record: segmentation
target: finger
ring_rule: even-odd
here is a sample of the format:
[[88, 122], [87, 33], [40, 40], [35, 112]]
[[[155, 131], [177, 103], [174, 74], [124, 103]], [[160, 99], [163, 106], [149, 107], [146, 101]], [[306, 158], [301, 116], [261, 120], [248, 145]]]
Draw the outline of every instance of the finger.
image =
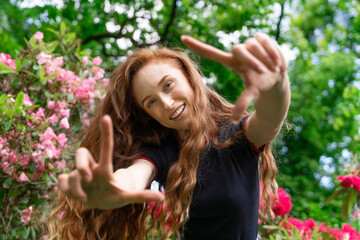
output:
[[282, 52], [281, 48], [280, 47], [275, 40], [272, 39], [273, 44], [274, 44], [280, 59], [279, 64], [279, 66], [282, 72], [286, 71], [288, 64], [283, 53]]
[[59, 188], [65, 195], [69, 195], [71, 192], [69, 182], [69, 175], [67, 174], [60, 174], [58, 177], [58, 184]]
[[233, 111], [233, 118], [235, 121], [239, 121], [243, 115], [244, 113], [248, 108], [254, 98], [258, 95], [258, 90], [255, 88], [257, 87], [248, 86], [250, 87], [246, 87], [245, 89], [239, 97], [235, 104], [235, 107]]
[[231, 54], [223, 51], [214, 47], [189, 36], [183, 35], [181, 37], [182, 42], [188, 47], [203, 56], [227, 66], [228, 66], [231, 60]]
[[242, 63], [247, 66], [254, 69], [258, 72], [260, 73], [264, 73], [268, 71], [265, 65], [260, 61], [251, 53], [249, 52], [244, 44], [237, 44], [233, 46], [232, 51], [233, 57], [239, 61], [239, 63]]
[[165, 199], [165, 195], [159, 192], [155, 192], [151, 190], [144, 190], [144, 191], [132, 193], [129, 192], [125, 193], [130, 200], [136, 203], [141, 203], [155, 201], [162, 201]]
[[75, 164], [76, 168], [80, 173], [82, 177], [86, 182], [90, 182], [91, 181], [93, 176], [92, 171], [92, 169], [95, 165], [96, 164], [92, 156], [89, 151], [85, 148], [81, 148], [77, 149], [75, 157]]
[[276, 45], [278, 45], [275, 40], [274, 40], [267, 35], [262, 33], [257, 33], [254, 37], [264, 48], [268, 54], [271, 58], [275, 66], [280, 66], [280, 61], [281, 61]]
[[[250, 38], [245, 41], [245, 45], [247, 50], [254, 56], [264, 64], [268, 68], [272, 71], [276, 71], [276, 61], [272, 59], [272, 57], [267, 51], [264, 46], [259, 43], [255, 38]], [[276, 52], [276, 48], [272, 47], [274, 48], [270, 49]], [[271, 46], [273, 45], [270, 42]]]
[[69, 183], [71, 191], [71, 197], [73, 197], [75, 199], [83, 201], [87, 201], [87, 195], [82, 188], [81, 181], [81, 176], [78, 170], [73, 170], [75, 171], [70, 172], [69, 177]]
[[101, 167], [110, 174], [114, 173], [113, 172], [112, 160], [113, 150], [113, 129], [112, 122], [110, 116], [106, 115], [101, 119], [101, 145], [99, 157], [99, 164], [102, 165]]

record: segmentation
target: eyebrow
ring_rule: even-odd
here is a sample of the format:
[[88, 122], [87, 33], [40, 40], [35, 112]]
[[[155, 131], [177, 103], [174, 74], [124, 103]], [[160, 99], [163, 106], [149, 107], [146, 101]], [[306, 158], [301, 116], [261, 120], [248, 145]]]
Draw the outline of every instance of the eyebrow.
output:
[[[162, 77], [160, 81], [159, 81], [157, 85], [160, 86], [161, 86], [166, 79], [166, 78], [170, 76], [171, 75], [166, 75]], [[151, 97], [149, 95], [145, 97], [142, 101], [142, 106], [144, 106], [144, 102], [149, 98]]]

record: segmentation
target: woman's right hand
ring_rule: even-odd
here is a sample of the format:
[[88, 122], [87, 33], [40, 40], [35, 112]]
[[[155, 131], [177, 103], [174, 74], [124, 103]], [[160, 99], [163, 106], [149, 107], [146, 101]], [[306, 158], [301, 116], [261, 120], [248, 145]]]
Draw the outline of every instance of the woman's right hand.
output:
[[[113, 140], [113, 130], [111, 118], [108, 116], [102, 117], [101, 124], [102, 140], [100, 148], [99, 160], [97, 163], [87, 148], [80, 148], [76, 150], [75, 165], [75, 169], [68, 174], [61, 174], [58, 178], [59, 186], [60, 190], [70, 198], [81, 201], [89, 208], [94, 209], [112, 209], [121, 207], [131, 203], [141, 203], [153, 201], [161, 201], [164, 199], [164, 195], [158, 192], [154, 192], [150, 190], [132, 191], [119, 186], [126, 186], [126, 184], [117, 182], [113, 172], [112, 157], [114, 141]], [[129, 179], [130, 183], [134, 179]], [[133, 176], [137, 178], [142, 176]]]

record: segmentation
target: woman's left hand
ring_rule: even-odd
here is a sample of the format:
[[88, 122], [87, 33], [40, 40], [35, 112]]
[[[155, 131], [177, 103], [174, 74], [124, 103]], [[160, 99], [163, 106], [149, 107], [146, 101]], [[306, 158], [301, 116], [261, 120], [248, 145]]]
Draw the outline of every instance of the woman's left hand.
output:
[[243, 44], [237, 44], [232, 47], [231, 53], [225, 52], [212, 46], [199, 41], [189, 36], [182, 36], [183, 43], [191, 49], [204, 56], [220, 63], [227, 67], [242, 77], [244, 81], [245, 88], [235, 104], [234, 115], [234, 120], [239, 120], [254, 99], [260, 94], [271, 90], [274, 86], [283, 81], [288, 81], [286, 70], [287, 70], [287, 64], [278, 44], [266, 34], [258, 33], [252, 38], [247, 39]]

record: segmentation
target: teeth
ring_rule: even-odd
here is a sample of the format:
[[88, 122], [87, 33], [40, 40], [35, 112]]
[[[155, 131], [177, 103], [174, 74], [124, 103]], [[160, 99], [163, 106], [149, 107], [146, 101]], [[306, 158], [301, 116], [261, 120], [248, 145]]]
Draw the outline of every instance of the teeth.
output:
[[185, 104], [184, 104], [179, 108], [178, 109], [171, 117], [171, 119], [176, 119], [174, 118], [178, 117], [178, 115], [182, 112], [185, 107]]

